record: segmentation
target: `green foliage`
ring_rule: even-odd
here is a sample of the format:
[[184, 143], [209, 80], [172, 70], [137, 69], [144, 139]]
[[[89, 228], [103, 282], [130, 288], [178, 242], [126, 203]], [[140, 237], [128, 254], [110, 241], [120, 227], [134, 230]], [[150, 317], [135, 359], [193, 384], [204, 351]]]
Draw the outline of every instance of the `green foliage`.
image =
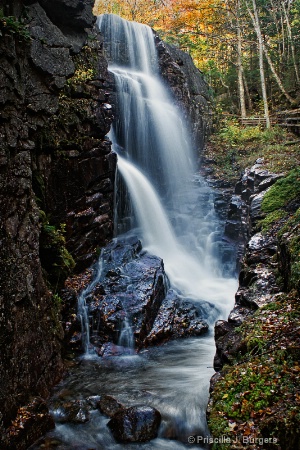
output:
[[0, 37], [4, 34], [14, 34], [23, 39], [28, 40], [30, 39], [30, 34], [26, 25], [18, 20], [16, 17], [12, 16], [5, 16], [3, 10], [4, 9], [0, 9]]
[[274, 144], [281, 141], [283, 136], [285, 132], [279, 127], [275, 127], [268, 129], [262, 129], [258, 126], [253, 127], [249, 126], [247, 127], [239, 125], [239, 122], [231, 119], [230, 121], [225, 120], [221, 129], [218, 134], [218, 138], [226, 145], [232, 147], [244, 145], [249, 143], [254, 142], [261, 144], [268, 143], [268, 144], [272, 143]]
[[290, 172], [288, 176], [281, 179], [276, 182], [265, 195], [263, 199], [262, 206], [262, 211], [269, 213], [277, 210], [285, 206], [292, 200], [300, 196], [300, 169], [295, 169]]
[[287, 213], [281, 209], [277, 209], [279, 210], [276, 210], [267, 215], [265, 218], [258, 222], [258, 226], [262, 229], [263, 232], [269, 231], [273, 224], [287, 215]]
[[231, 181], [237, 181], [241, 171], [247, 167], [251, 167], [257, 158], [264, 157], [264, 167], [267, 169], [276, 173], [281, 172], [287, 172], [299, 166], [300, 162], [300, 148], [296, 141], [294, 144], [295, 137], [285, 130], [279, 127], [275, 127], [269, 130], [263, 130], [258, 127], [243, 127], [236, 121], [225, 119], [220, 119], [220, 130], [213, 135], [207, 147], [207, 152], [206, 156], [215, 161], [215, 163], [212, 167], [215, 176], [225, 178]]
[[40, 240], [40, 257], [42, 266], [47, 273], [49, 281], [55, 288], [64, 281], [66, 277], [70, 275], [75, 266], [75, 262], [71, 255], [66, 248], [65, 231], [66, 224], [60, 224], [59, 227], [50, 224], [45, 214], [42, 210], [40, 214], [42, 224]]
[[[300, 372], [298, 343], [295, 339], [300, 316], [300, 305], [294, 291], [285, 295], [278, 296], [275, 301], [258, 310], [251, 319], [247, 320], [237, 330], [240, 334], [247, 352], [233, 361], [233, 365], [224, 367], [222, 376], [215, 386], [210, 407], [209, 424], [213, 437], [226, 436], [233, 440], [245, 436], [260, 437], [264, 435], [280, 438], [281, 433], [285, 436], [293, 436], [295, 432], [295, 425], [299, 419], [299, 397], [297, 389], [299, 384], [298, 380]], [[222, 446], [215, 445], [214, 449], [234, 448], [231, 446]], [[269, 426], [269, 417], [272, 417], [272, 426]]]
[[78, 68], [75, 72], [72, 78], [68, 79], [67, 83], [70, 85], [74, 84], [78, 84], [85, 83], [85, 82], [93, 80], [95, 77], [95, 70], [92, 68]]

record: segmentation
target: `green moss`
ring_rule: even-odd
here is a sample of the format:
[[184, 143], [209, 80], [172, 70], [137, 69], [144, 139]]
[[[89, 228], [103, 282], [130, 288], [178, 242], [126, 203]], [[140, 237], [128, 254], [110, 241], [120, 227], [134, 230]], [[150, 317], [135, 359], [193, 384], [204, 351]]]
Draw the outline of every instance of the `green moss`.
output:
[[265, 218], [258, 222], [258, 227], [260, 227], [261, 228], [263, 232], [269, 231], [273, 224], [287, 215], [287, 213], [281, 209], [277, 209], [279, 210], [276, 210], [267, 215]]
[[5, 34], [13, 34], [24, 40], [29, 40], [30, 38], [30, 34], [26, 25], [19, 20], [14, 16], [5, 16], [3, 10], [3, 8], [0, 8], [0, 36], [1, 36]]
[[274, 127], [269, 130], [263, 130], [258, 127], [242, 127], [237, 121], [223, 120], [219, 131], [212, 135], [207, 146], [206, 155], [216, 163], [212, 167], [214, 176], [234, 182], [239, 178], [241, 171], [247, 167], [251, 167], [257, 158], [264, 157], [264, 167], [269, 170], [275, 172], [287, 172], [299, 166], [300, 162], [300, 147], [297, 143], [291, 144], [295, 140], [295, 136], [287, 131], [279, 127]]
[[300, 169], [294, 169], [285, 177], [277, 181], [270, 189], [265, 195], [262, 202], [262, 211], [269, 213], [277, 210], [284, 207], [291, 201], [296, 198], [300, 196]]
[[289, 263], [289, 267], [290, 273], [286, 274], [283, 274], [288, 281], [288, 289], [296, 289], [300, 292], [300, 228], [300, 208], [298, 208], [294, 214], [290, 215], [289, 220], [287, 220], [283, 227], [279, 230], [278, 235], [279, 242], [282, 247], [285, 247], [287, 255], [285, 257], [286, 262]]
[[[237, 329], [247, 349], [246, 353], [233, 361], [233, 365], [224, 367], [222, 377], [216, 384], [212, 394], [211, 411], [209, 417], [209, 426], [214, 437], [226, 436], [232, 440], [242, 440], [243, 436], [261, 437], [266, 435], [270, 437], [293, 436], [297, 433], [295, 426], [300, 415], [298, 387], [300, 371], [299, 362], [299, 343], [296, 338], [297, 325], [300, 319], [300, 305], [294, 291], [277, 297], [275, 301], [258, 310], [251, 319], [247, 320]], [[231, 445], [227, 446], [215, 444], [214, 449], [236, 448]]]
[[42, 225], [40, 239], [40, 257], [43, 269], [46, 271], [48, 280], [54, 288], [55, 288], [62, 284], [66, 277], [70, 275], [75, 266], [75, 262], [73, 258], [66, 248], [66, 243], [64, 235], [65, 233], [65, 224], [60, 224], [59, 227], [50, 224], [44, 212], [41, 212], [41, 219]]
[[281, 228], [278, 233], [278, 237], [281, 238], [282, 238], [283, 235], [287, 233], [289, 234], [293, 232], [293, 231], [297, 231], [300, 227], [300, 208], [298, 208], [295, 212], [289, 219]]

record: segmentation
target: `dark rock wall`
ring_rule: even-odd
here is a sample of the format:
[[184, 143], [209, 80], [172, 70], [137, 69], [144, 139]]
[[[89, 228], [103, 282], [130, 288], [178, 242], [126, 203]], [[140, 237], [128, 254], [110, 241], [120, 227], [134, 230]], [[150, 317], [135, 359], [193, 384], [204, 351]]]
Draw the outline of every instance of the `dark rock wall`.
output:
[[8, 436], [4, 430], [15, 416], [19, 407], [29, 401], [29, 396], [47, 396], [50, 387], [61, 378], [63, 370], [60, 348], [62, 333], [59, 317], [59, 302], [49, 289], [40, 259], [41, 209], [51, 227], [65, 224], [67, 246], [80, 267], [87, 265], [96, 253], [97, 247], [112, 237], [112, 204], [115, 164], [115, 159], [105, 138], [110, 126], [111, 114], [105, 82], [106, 66], [101, 54], [101, 44], [93, 30], [92, 1], [70, 0], [10, 1], [0, 0], [0, 6], [5, 16], [13, 16], [8, 22], [1, 20], [0, 63], [0, 102], [1, 106], [0, 127], [0, 203], [1, 207], [0, 226], [0, 353], [0, 422], [1, 448], [8, 448]]
[[211, 126], [211, 98], [208, 85], [205, 80], [203, 74], [195, 66], [190, 55], [173, 46], [171, 46], [162, 41], [156, 35], [156, 44], [159, 58], [159, 62], [162, 75], [170, 87], [177, 101], [179, 107], [190, 125], [193, 146], [201, 153], [210, 130]]
[[216, 353], [214, 363], [215, 370], [220, 371], [225, 363], [230, 362], [232, 355], [236, 355], [240, 350], [239, 335], [233, 330], [238, 326], [258, 309], [273, 301], [279, 291], [276, 279], [276, 272], [278, 268], [272, 258], [277, 252], [277, 244], [276, 239], [272, 233], [255, 232], [255, 227], [258, 221], [262, 218], [261, 205], [263, 198], [269, 187], [277, 181], [281, 176], [270, 172], [264, 168], [262, 159], [258, 159], [253, 167], [246, 169], [240, 181], [236, 184], [235, 192], [229, 204], [228, 217], [225, 227], [225, 238], [237, 241], [238, 246], [239, 286], [235, 298], [235, 305], [229, 316], [228, 321], [222, 320], [216, 322], [215, 329]]
[[[54, 259], [53, 266], [59, 271], [54, 284], [49, 272], [52, 244], [58, 245], [62, 262], [67, 267], [72, 255], [76, 264], [75, 270], [80, 271], [93, 261], [100, 248], [113, 236], [113, 198], [116, 157], [111, 151], [110, 142], [105, 138], [113, 118], [110, 100], [111, 79], [108, 84], [107, 64], [102, 54], [102, 42], [94, 27], [93, 0], [16, 0], [9, 2], [0, 0], [0, 7], [8, 20], [0, 19], [1, 40], [0, 45], [0, 102], [1, 106], [0, 127], [0, 252], [0, 353], [0, 414], [1, 448], [25, 448], [37, 437], [39, 432], [23, 432], [22, 440], [13, 440], [18, 433], [10, 426], [18, 411], [21, 418], [20, 407], [30, 403], [30, 396], [47, 397], [50, 388], [62, 377], [61, 343], [63, 336], [60, 320], [60, 299], [56, 291], [66, 275]], [[177, 99], [187, 116], [191, 117], [194, 140], [201, 147], [209, 122], [201, 116], [209, 110], [207, 87], [200, 79], [188, 56], [161, 43], [158, 44], [163, 76], [169, 81]], [[45, 247], [45, 230], [52, 235], [52, 242]]]

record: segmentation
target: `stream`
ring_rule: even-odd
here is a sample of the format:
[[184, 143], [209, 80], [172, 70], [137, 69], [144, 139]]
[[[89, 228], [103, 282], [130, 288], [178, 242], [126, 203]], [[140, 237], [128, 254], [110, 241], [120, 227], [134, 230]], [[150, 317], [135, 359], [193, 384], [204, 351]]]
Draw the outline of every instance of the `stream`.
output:
[[[56, 388], [49, 405], [56, 420], [56, 428], [31, 449], [53, 448], [59, 450], [89, 450], [148, 449], [167, 450], [208, 448], [204, 441], [209, 435], [206, 422], [206, 409], [208, 397], [209, 381], [214, 372], [212, 368], [215, 350], [213, 328], [215, 320], [226, 317], [233, 305], [237, 282], [234, 276], [234, 252], [222, 240], [222, 226], [214, 210], [214, 194], [199, 174], [195, 174], [196, 152], [190, 143], [189, 129], [164, 82], [160, 78], [153, 32], [149, 27], [126, 21], [114, 15], [106, 15], [98, 17], [98, 26], [104, 36], [109, 67], [115, 78], [118, 115], [110, 134], [114, 149], [118, 155], [118, 192], [116, 200], [116, 234], [135, 235], [142, 241], [143, 250], [162, 259], [169, 286], [181, 297], [202, 306], [207, 315], [204, 319], [209, 325], [209, 332], [202, 336], [176, 340], [143, 349], [134, 354], [134, 336], [127, 333], [133, 326], [126, 315], [117, 343], [133, 349], [127, 356], [101, 358], [96, 354], [90, 341], [90, 316], [88, 298], [91, 286], [80, 296], [78, 313], [81, 318], [84, 339], [83, 354], [71, 365], [67, 378]], [[109, 394], [127, 407], [134, 405], [150, 405], [161, 413], [162, 419], [157, 438], [145, 443], [121, 444], [116, 442], [107, 426], [109, 418], [91, 407], [89, 420], [84, 423], [60, 423], [60, 402], [77, 400], [88, 401], [89, 397]], [[102, 278], [103, 259], [101, 255], [92, 287]], [[124, 289], [133, 289], [129, 283]]]

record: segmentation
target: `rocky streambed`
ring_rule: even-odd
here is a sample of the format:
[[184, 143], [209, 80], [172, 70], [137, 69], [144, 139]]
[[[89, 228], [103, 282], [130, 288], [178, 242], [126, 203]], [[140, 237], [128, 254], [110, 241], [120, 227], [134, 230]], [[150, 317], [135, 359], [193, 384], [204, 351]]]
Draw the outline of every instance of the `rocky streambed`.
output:
[[[215, 327], [216, 354], [214, 360], [214, 367], [217, 372], [211, 379], [211, 395], [207, 411], [210, 429], [216, 441], [215, 449], [233, 449], [299, 449], [299, 443], [299, 325], [299, 279], [295, 273], [298, 257], [295, 253], [299, 240], [299, 191], [297, 169], [288, 174], [272, 173], [264, 168], [264, 159], [259, 159], [254, 166], [246, 170], [237, 185], [229, 207], [229, 219], [224, 230], [229, 238], [240, 235], [241, 239], [239, 253], [242, 254], [242, 246], [246, 247], [240, 264], [239, 285], [235, 298], [235, 304], [227, 319], [217, 321]], [[227, 439], [220, 443], [220, 435]]]

